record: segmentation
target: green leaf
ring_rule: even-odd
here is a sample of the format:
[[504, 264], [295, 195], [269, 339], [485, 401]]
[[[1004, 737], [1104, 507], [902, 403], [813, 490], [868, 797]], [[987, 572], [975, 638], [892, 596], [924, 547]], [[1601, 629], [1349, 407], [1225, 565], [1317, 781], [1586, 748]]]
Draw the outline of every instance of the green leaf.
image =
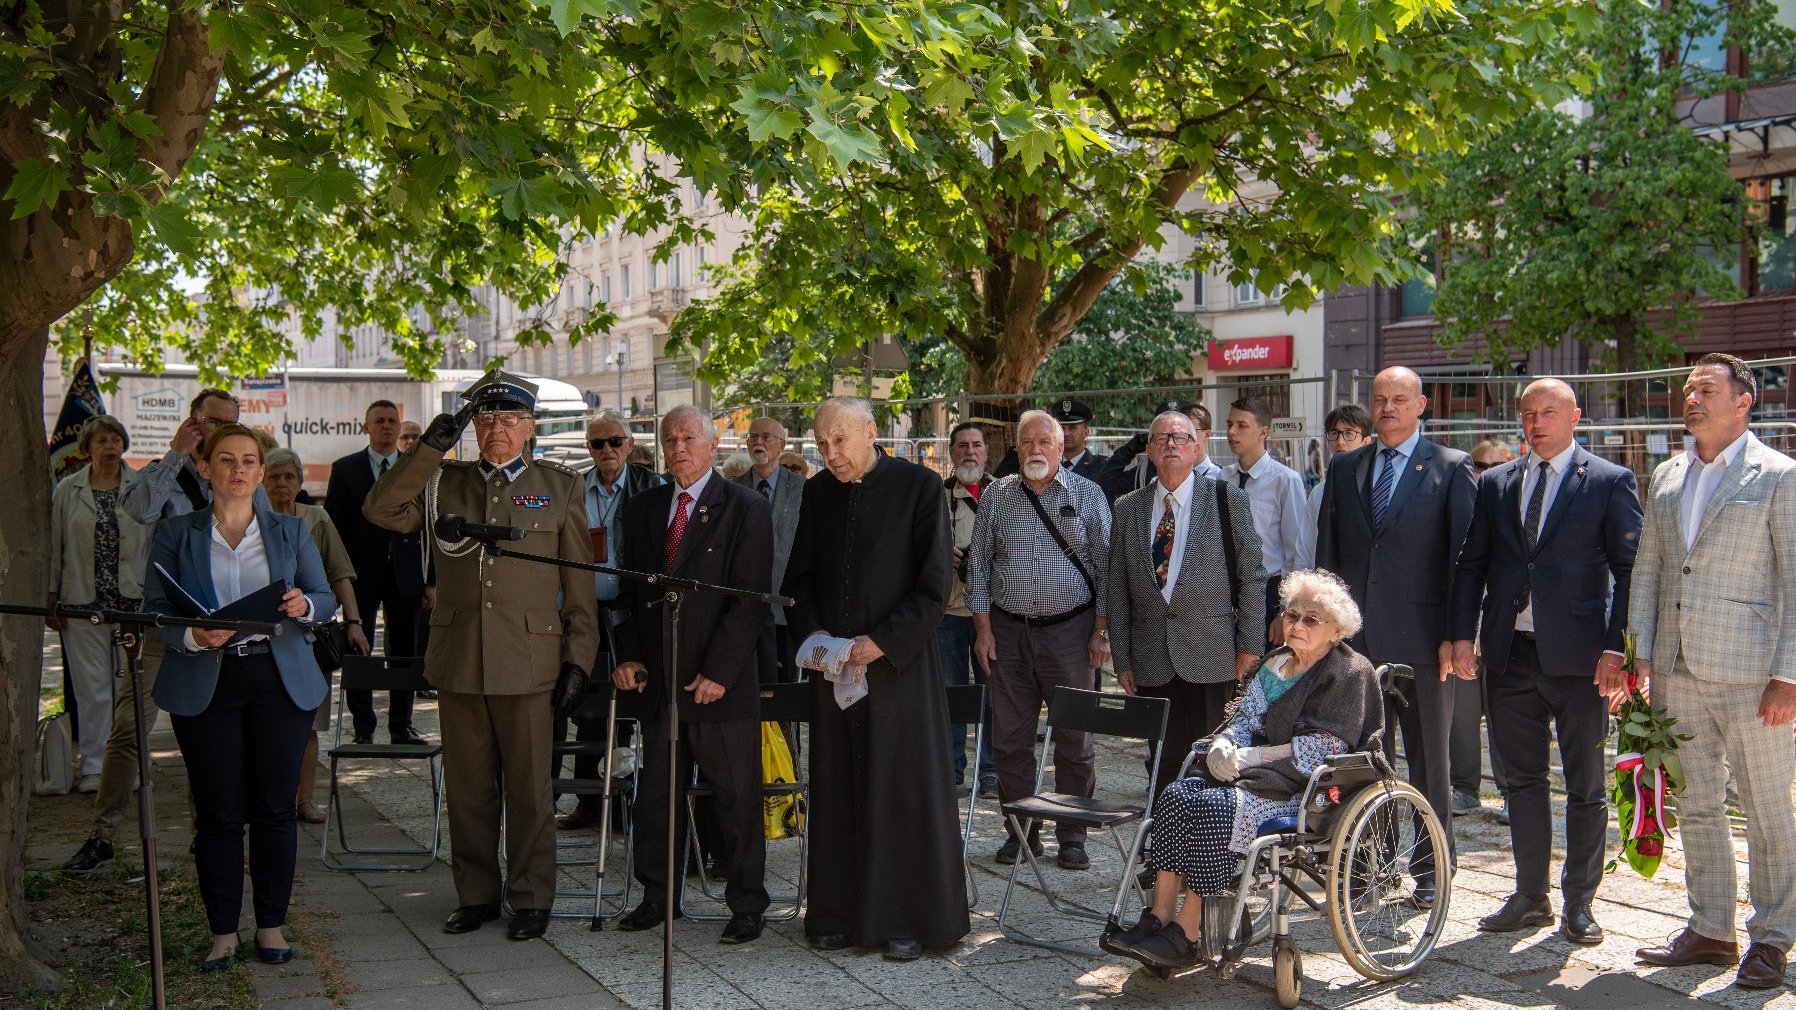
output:
[[857, 162], [879, 163], [885, 159], [884, 147], [871, 132], [857, 125], [841, 127], [827, 119], [819, 118], [814, 120], [805, 128], [807, 133], [821, 143], [838, 169], [845, 170]]
[[182, 206], [177, 201], [165, 199], [149, 206], [145, 213], [145, 218], [160, 243], [181, 259], [192, 259], [196, 257], [201, 232], [186, 215]]
[[18, 220], [55, 203], [61, 194], [72, 191], [67, 168], [34, 157], [14, 164], [14, 178], [0, 199], [13, 204], [11, 219]]

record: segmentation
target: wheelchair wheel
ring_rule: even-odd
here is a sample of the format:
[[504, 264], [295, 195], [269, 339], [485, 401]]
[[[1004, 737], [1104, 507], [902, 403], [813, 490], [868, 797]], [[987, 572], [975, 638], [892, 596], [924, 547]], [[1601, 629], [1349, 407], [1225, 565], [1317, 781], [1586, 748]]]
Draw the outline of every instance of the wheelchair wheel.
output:
[[1394, 780], [1368, 786], [1352, 797], [1336, 823], [1327, 878], [1327, 917], [1342, 955], [1363, 978], [1387, 982], [1410, 974], [1428, 957], [1444, 928], [1450, 899], [1451, 874], [1434, 873], [1435, 893], [1431, 908], [1423, 909], [1406, 877], [1413, 877], [1418, 862], [1425, 871], [1430, 862], [1447, 859], [1447, 840], [1439, 820], [1423, 796], [1408, 783]]
[[1301, 954], [1295, 946], [1280, 944], [1274, 950], [1274, 971], [1277, 1001], [1284, 1010], [1293, 1010], [1300, 1002], [1303, 980]]

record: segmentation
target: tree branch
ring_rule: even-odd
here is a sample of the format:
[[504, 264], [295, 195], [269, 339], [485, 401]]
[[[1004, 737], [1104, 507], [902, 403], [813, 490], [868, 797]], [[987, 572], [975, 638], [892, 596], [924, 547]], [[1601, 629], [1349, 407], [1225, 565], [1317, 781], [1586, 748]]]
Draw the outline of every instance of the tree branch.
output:
[[168, 24], [163, 43], [138, 105], [155, 120], [160, 133], [144, 144], [143, 157], [164, 171], [166, 178], [153, 195], [156, 199], [179, 174], [201, 139], [214, 104], [226, 55], [225, 47], [212, 48], [203, 20], [177, 0], [169, 4]]

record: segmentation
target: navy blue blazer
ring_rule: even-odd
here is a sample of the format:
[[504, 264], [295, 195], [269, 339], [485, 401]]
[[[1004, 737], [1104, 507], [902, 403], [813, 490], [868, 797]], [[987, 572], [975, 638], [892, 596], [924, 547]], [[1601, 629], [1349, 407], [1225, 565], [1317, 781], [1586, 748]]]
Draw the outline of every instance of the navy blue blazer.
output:
[[1522, 495], [1527, 470], [1540, 459], [1532, 454], [1488, 470], [1479, 481], [1475, 515], [1456, 567], [1451, 620], [1454, 640], [1472, 640], [1482, 619], [1482, 667], [1496, 677], [1507, 668], [1523, 586], [1530, 585], [1541, 672], [1551, 676], [1591, 678], [1603, 650], [1623, 651], [1627, 624], [1630, 580], [1644, 519], [1632, 471], [1577, 448], [1545, 519], [1535, 551], [1527, 551], [1523, 532]]
[[1318, 519], [1316, 566], [1333, 572], [1345, 581], [1362, 612], [1363, 626], [1351, 645], [1374, 662], [1410, 664], [1421, 675], [1434, 675], [1439, 669], [1438, 645], [1448, 640], [1447, 602], [1456, 564], [1473, 511], [1475, 486], [1467, 453], [1434, 443], [1424, 435], [1394, 487], [1384, 529], [1373, 528], [1371, 489], [1374, 454], [1383, 448], [1379, 440], [1330, 460]]
[[[321, 622], [333, 614], [338, 604], [330, 590], [317, 546], [299, 517], [275, 513], [258, 501], [255, 511], [268, 559], [271, 578], [299, 587], [312, 602], [314, 616]], [[151, 548], [151, 562], [163, 566], [190, 595], [210, 608], [232, 601], [217, 601], [211, 572], [210, 541], [214, 512], [209, 508], [161, 520]], [[185, 628], [165, 627], [156, 629], [168, 646], [152, 692], [157, 705], [172, 715], [191, 716], [204, 712], [213, 697], [223, 656], [216, 648], [190, 652], [185, 647]], [[312, 645], [314, 637], [309, 627], [292, 618], [281, 618], [282, 633], [272, 637], [272, 655], [290, 699], [303, 711], [315, 710], [328, 696], [328, 684], [315, 660]], [[187, 617], [152, 569], [145, 579], [145, 611], [166, 615]]]

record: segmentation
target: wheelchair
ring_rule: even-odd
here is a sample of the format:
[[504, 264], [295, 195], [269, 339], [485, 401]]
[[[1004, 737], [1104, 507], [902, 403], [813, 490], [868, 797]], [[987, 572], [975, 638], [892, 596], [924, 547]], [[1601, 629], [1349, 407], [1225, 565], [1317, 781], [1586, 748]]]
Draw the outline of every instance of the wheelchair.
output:
[[[1363, 752], [1341, 755], [1312, 772], [1295, 814], [1263, 821], [1241, 861], [1232, 894], [1205, 898], [1199, 937], [1195, 941], [1202, 958], [1198, 966], [1213, 968], [1224, 980], [1233, 978], [1250, 949], [1271, 940], [1276, 994], [1281, 1007], [1290, 1010], [1299, 1004], [1303, 982], [1302, 953], [1291, 931], [1292, 911], [1299, 902], [1327, 922], [1342, 957], [1364, 978], [1382, 983], [1412, 974], [1431, 953], [1445, 928], [1451, 896], [1451, 874], [1431, 869], [1448, 852], [1446, 831], [1422, 793], [1395, 775], [1382, 753]], [[1120, 887], [1100, 946], [1112, 953], [1129, 956], [1111, 936], [1120, 928], [1125, 889]], [[1125, 866], [1124, 881], [1133, 881], [1152, 818], [1137, 835]], [[1185, 760], [1180, 779], [1203, 760], [1209, 740], [1199, 740]], [[1156, 978], [1170, 978], [1173, 969], [1146, 966]]]

